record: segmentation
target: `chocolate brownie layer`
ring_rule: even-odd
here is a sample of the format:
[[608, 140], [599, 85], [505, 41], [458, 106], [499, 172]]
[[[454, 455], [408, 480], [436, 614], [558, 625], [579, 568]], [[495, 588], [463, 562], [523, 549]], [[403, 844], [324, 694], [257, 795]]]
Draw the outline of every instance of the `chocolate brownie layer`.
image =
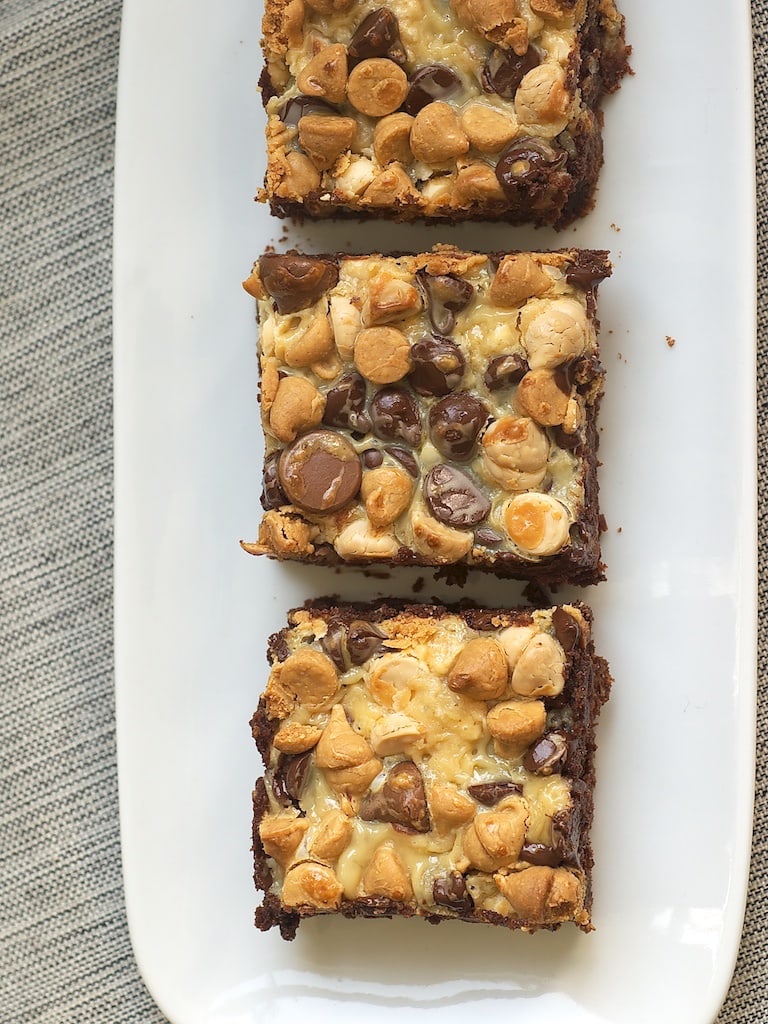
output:
[[386, 7], [360, 0], [267, 0], [262, 41], [266, 64], [260, 83], [267, 115], [268, 162], [264, 189], [259, 195], [278, 216], [336, 217], [344, 215], [451, 221], [485, 219], [563, 226], [589, 210], [602, 159], [600, 102], [604, 92], [615, 90], [627, 68], [624, 22], [611, 0], [450, 0], [391, 0]]
[[302, 918], [328, 912], [352, 916], [420, 916], [432, 922], [455, 919], [529, 930], [557, 928], [566, 921], [590, 931], [592, 852], [588, 835], [593, 814], [595, 722], [612, 683], [606, 663], [593, 652], [590, 610], [580, 603], [537, 610], [483, 610], [431, 605], [340, 605], [318, 601], [290, 613], [288, 627], [271, 638], [268, 655], [273, 669], [251, 725], [266, 770], [253, 791], [254, 882], [264, 896], [255, 918], [258, 928], [279, 927], [284, 938], [292, 938]]
[[266, 443], [262, 503], [265, 510], [257, 541], [243, 546], [252, 553], [324, 564], [467, 565], [522, 579], [589, 584], [601, 579], [596, 417], [603, 385], [595, 316], [597, 284], [611, 272], [606, 252], [571, 250], [540, 253], [474, 254], [443, 246], [419, 256], [314, 256], [265, 254], [244, 286], [257, 299], [260, 324], [261, 414]]

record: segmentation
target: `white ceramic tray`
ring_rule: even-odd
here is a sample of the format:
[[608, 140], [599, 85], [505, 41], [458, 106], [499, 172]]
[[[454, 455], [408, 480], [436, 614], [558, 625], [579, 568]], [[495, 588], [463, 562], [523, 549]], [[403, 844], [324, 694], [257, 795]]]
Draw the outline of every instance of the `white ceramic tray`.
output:
[[[120, 797], [126, 899], [137, 961], [153, 996], [175, 1024], [234, 1024], [410, 1020], [513, 1022], [707, 1024], [727, 990], [741, 928], [747, 876], [754, 756], [755, 640], [754, 232], [750, 35], [746, 0], [728, 0], [709, 18], [693, 0], [624, 0], [636, 73], [606, 107], [606, 163], [596, 212], [564, 235], [485, 225], [449, 230], [356, 224], [285, 229], [250, 200], [263, 174], [258, 47], [260, 13], [249, 0], [125, 0], [119, 94], [115, 256], [116, 654]], [[614, 693], [600, 724], [594, 932], [522, 935], [455, 924], [319, 919], [305, 924], [292, 945], [252, 928], [249, 791], [260, 769], [247, 724], [265, 678], [264, 643], [292, 605], [329, 591], [347, 597], [408, 594], [416, 573], [380, 578], [276, 564], [242, 555], [237, 539], [256, 535], [260, 468], [254, 311], [239, 283], [266, 244], [313, 249], [420, 249], [440, 239], [485, 249], [572, 244], [612, 248], [617, 269], [601, 289], [602, 346], [609, 377], [602, 416], [602, 488], [609, 581], [585, 594], [598, 615], [597, 640], [616, 674]], [[513, 600], [516, 589], [474, 579], [464, 593], [482, 602]], [[459, 596], [428, 578], [424, 595]]]

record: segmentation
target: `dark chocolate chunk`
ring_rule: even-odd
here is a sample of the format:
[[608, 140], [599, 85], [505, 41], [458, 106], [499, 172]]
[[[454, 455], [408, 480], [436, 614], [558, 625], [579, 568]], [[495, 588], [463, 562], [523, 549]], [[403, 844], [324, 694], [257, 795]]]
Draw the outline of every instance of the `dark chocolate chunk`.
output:
[[565, 734], [555, 731], [550, 731], [539, 738], [527, 751], [523, 761], [524, 768], [535, 774], [548, 776], [557, 770], [565, 760], [567, 756], [567, 740]]
[[297, 95], [291, 98], [284, 103], [278, 114], [281, 121], [288, 126], [296, 127], [300, 119], [305, 116], [314, 114], [325, 115], [338, 115], [338, 110], [327, 102], [319, 98], [301, 95]]
[[433, 899], [436, 904], [452, 910], [460, 914], [469, 914], [474, 908], [474, 903], [466, 885], [463, 875], [458, 870], [452, 870], [448, 874], [435, 878], [433, 885]]
[[467, 790], [470, 796], [485, 806], [491, 806], [508, 796], [522, 793], [522, 786], [510, 780], [500, 780], [492, 782], [470, 785]]
[[298, 805], [306, 780], [311, 758], [313, 753], [311, 750], [297, 755], [280, 754], [272, 779], [272, 788], [275, 798], [281, 806]]
[[383, 462], [383, 455], [381, 451], [377, 449], [372, 448], [366, 450], [361, 453], [363, 464], [367, 469], [372, 469], [380, 467]]
[[529, 45], [525, 53], [520, 56], [513, 51], [495, 48], [488, 57], [481, 76], [481, 85], [485, 92], [497, 94], [506, 99], [513, 99], [523, 77], [531, 70], [541, 63], [541, 53], [534, 47]]
[[429, 428], [431, 441], [443, 456], [460, 461], [467, 461], [474, 456], [478, 436], [489, 419], [489, 412], [483, 403], [468, 392], [460, 392], [443, 398], [432, 407], [429, 414]]
[[427, 304], [430, 321], [436, 332], [441, 335], [449, 334], [455, 325], [455, 313], [465, 309], [474, 294], [474, 287], [468, 282], [452, 275], [430, 275], [423, 269], [417, 272], [417, 278], [423, 287], [427, 297]]
[[389, 58], [401, 66], [408, 60], [401, 41], [398, 21], [392, 10], [387, 7], [381, 7], [369, 13], [357, 27], [347, 48], [349, 65], [350, 69], [363, 60], [371, 58]]
[[601, 281], [610, 275], [611, 271], [610, 267], [602, 257], [589, 256], [585, 253], [581, 253], [578, 262], [567, 265], [565, 269], [565, 277], [568, 282], [587, 291], [594, 289]]
[[373, 431], [378, 437], [387, 440], [399, 440], [415, 447], [421, 443], [422, 434], [421, 419], [418, 405], [412, 394], [402, 388], [392, 387], [384, 387], [377, 392], [370, 404], [370, 413]]
[[259, 264], [261, 279], [266, 290], [274, 300], [277, 310], [281, 314], [291, 313], [305, 308], [311, 305], [337, 283], [339, 273], [337, 260], [327, 257], [310, 257], [292, 253], [282, 254], [268, 253], [260, 257]]
[[454, 94], [461, 87], [461, 81], [458, 75], [449, 67], [439, 64], [430, 64], [418, 68], [411, 77], [409, 90], [401, 109], [412, 116], [416, 116], [420, 110], [428, 104], [436, 100], [443, 100]]
[[355, 372], [342, 378], [339, 383], [327, 392], [323, 423], [327, 425], [347, 429], [365, 434], [371, 429], [370, 419], [365, 411], [366, 397], [366, 382], [362, 376]]
[[560, 846], [551, 846], [539, 843], [525, 843], [522, 848], [520, 855], [520, 860], [525, 861], [533, 865], [555, 867], [560, 866], [563, 862], [563, 854]]
[[282, 451], [278, 466], [280, 484], [291, 502], [308, 511], [326, 513], [338, 510], [355, 498], [362, 482], [362, 467], [359, 457], [350, 443], [340, 434], [327, 430], [316, 430], [303, 435]]
[[427, 504], [433, 516], [447, 525], [460, 528], [476, 526], [488, 516], [491, 508], [491, 503], [487, 496], [483, 494], [466, 473], [455, 467], [441, 463], [431, 467], [424, 480], [424, 493]]
[[422, 396], [441, 396], [447, 394], [459, 385], [465, 371], [465, 359], [459, 347], [450, 339], [434, 335], [426, 335], [410, 347], [413, 368], [409, 376], [409, 380], [414, 390]]
[[383, 785], [375, 792], [369, 792], [361, 805], [359, 816], [362, 820], [387, 822], [401, 826], [413, 832], [424, 833], [428, 832], [431, 826], [425, 791], [422, 778], [418, 768], [412, 761], [403, 761], [394, 766], [389, 772]]
[[579, 624], [575, 618], [562, 607], [557, 607], [552, 616], [552, 623], [555, 633], [556, 638], [566, 652], [570, 652], [578, 643], [581, 635], [581, 629]]
[[358, 620], [349, 624], [346, 640], [346, 644], [350, 660], [353, 665], [361, 665], [382, 650], [383, 642], [388, 636], [378, 625]]
[[281, 487], [278, 475], [278, 460], [281, 452], [274, 452], [265, 458], [263, 470], [263, 483], [260, 501], [263, 508], [268, 510], [277, 508], [288, 503], [286, 496]]
[[496, 167], [496, 176], [505, 193], [512, 198], [516, 197], [519, 187], [524, 189], [537, 185], [546, 185], [552, 174], [563, 166], [568, 156], [564, 150], [555, 148], [542, 140], [526, 136], [520, 136], [511, 143], [499, 158]]
[[569, 450], [573, 450], [580, 444], [582, 439], [579, 431], [572, 433], [568, 433], [559, 425], [552, 428], [552, 434], [555, 444], [564, 449]]
[[488, 365], [484, 375], [484, 382], [489, 391], [493, 391], [518, 384], [529, 369], [527, 362], [518, 354], [505, 354], [493, 358]]
[[402, 465], [406, 470], [414, 479], [418, 478], [420, 474], [418, 461], [414, 455], [410, 450], [396, 446], [386, 446], [385, 451]]

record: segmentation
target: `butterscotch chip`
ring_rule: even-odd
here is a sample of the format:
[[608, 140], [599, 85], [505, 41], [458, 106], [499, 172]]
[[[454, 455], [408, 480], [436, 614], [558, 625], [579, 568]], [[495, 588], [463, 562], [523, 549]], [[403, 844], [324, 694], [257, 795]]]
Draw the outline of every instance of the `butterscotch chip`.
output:
[[[290, 612], [289, 626], [269, 640], [272, 675], [250, 725], [266, 769], [254, 788], [253, 848], [256, 885], [266, 895], [255, 919], [262, 930], [278, 925], [284, 938], [292, 938], [301, 919], [320, 913], [464, 920], [532, 930], [572, 922], [589, 931], [591, 894], [589, 828], [593, 809], [595, 722], [611, 683], [606, 664], [593, 652], [590, 611], [582, 604], [539, 609], [461, 610], [439, 605], [334, 605], [326, 599]], [[485, 700], [449, 684], [460, 668], [476, 685], [483, 670], [504, 685], [505, 697]], [[334, 685], [299, 689], [326, 662], [333, 662]], [[322, 733], [314, 744], [293, 754], [277, 745], [288, 737], [299, 737], [304, 748], [310, 728]], [[280, 725], [274, 728], [275, 703], [279, 703]]]
[[567, 510], [561, 502], [547, 494], [527, 493], [515, 496], [507, 503], [504, 513], [504, 522], [510, 537], [521, 550], [532, 556], [546, 556], [554, 554], [561, 549], [568, 540], [570, 524]]
[[347, 86], [347, 99], [358, 111], [371, 117], [381, 117], [393, 113], [402, 103], [408, 91], [408, 81], [405, 72], [393, 61], [383, 58], [371, 58], [361, 62], [351, 72]]
[[354, 344], [354, 364], [358, 371], [368, 380], [376, 384], [390, 384], [402, 379], [411, 369], [410, 345], [404, 334], [395, 328], [386, 326], [365, 328], [359, 332]]
[[352, 147], [358, 126], [353, 118], [311, 115], [300, 118], [298, 125], [298, 137], [300, 146], [308, 154], [314, 165], [319, 171], [331, 168], [341, 154]]
[[382, 166], [394, 161], [404, 165], [409, 164], [413, 156], [410, 144], [410, 135], [414, 118], [406, 113], [400, 112], [381, 118], [376, 124], [373, 137], [373, 148], [376, 158]]
[[461, 126], [469, 140], [470, 144], [481, 153], [497, 153], [514, 138], [517, 133], [517, 126], [514, 120], [507, 115], [492, 107], [482, 104], [473, 104], [464, 110], [461, 116]]
[[469, 148], [469, 141], [461, 128], [456, 112], [448, 103], [438, 101], [428, 104], [416, 115], [410, 134], [410, 147], [413, 154], [417, 159], [429, 164], [437, 164], [466, 153]]
[[332, 44], [324, 48], [308, 62], [296, 78], [298, 89], [305, 95], [327, 100], [330, 104], [340, 104], [344, 100], [347, 89], [347, 59], [346, 48], [339, 44]]
[[322, 418], [325, 402], [323, 396], [309, 381], [302, 377], [291, 376], [280, 379], [269, 414], [269, 427], [279, 441], [293, 441], [298, 434], [319, 424]]

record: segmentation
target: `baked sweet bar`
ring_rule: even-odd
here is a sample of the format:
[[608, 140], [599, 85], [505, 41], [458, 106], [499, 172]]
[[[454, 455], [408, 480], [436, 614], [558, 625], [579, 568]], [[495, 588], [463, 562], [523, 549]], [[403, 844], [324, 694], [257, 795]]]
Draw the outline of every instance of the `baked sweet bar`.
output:
[[418, 256], [303, 256], [295, 253], [263, 255], [244, 287], [257, 298], [260, 322], [261, 410], [266, 446], [262, 503], [265, 509], [257, 542], [243, 545], [251, 553], [324, 564], [471, 565], [521, 579], [589, 584], [602, 578], [596, 461], [596, 416], [603, 383], [596, 331], [595, 290], [611, 269], [605, 252], [571, 250], [486, 256], [444, 246]]
[[593, 813], [595, 722], [612, 683], [606, 662], [593, 652], [590, 609], [578, 603], [539, 610], [462, 610], [448, 606], [394, 604], [386, 606], [311, 604], [290, 613], [288, 627], [270, 638], [269, 659], [273, 669], [250, 726], [266, 768], [253, 793], [253, 846], [256, 887], [265, 894], [254, 919], [262, 931], [278, 925], [284, 938], [293, 938], [300, 919], [322, 913], [340, 913], [348, 917], [421, 916], [432, 922], [456, 919], [531, 931], [571, 922], [589, 932], [592, 895], [590, 829]]
[[600, 103], [604, 92], [615, 90], [628, 67], [623, 21], [611, 0], [450, 0], [392, 0], [385, 6], [354, 0], [266, 0], [262, 42], [266, 63], [260, 84], [267, 115], [267, 164], [265, 188], [259, 195], [277, 216], [337, 217], [343, 215], [446, 220], [490, 219], [563, 226], [589, 210], [603, 156]]

